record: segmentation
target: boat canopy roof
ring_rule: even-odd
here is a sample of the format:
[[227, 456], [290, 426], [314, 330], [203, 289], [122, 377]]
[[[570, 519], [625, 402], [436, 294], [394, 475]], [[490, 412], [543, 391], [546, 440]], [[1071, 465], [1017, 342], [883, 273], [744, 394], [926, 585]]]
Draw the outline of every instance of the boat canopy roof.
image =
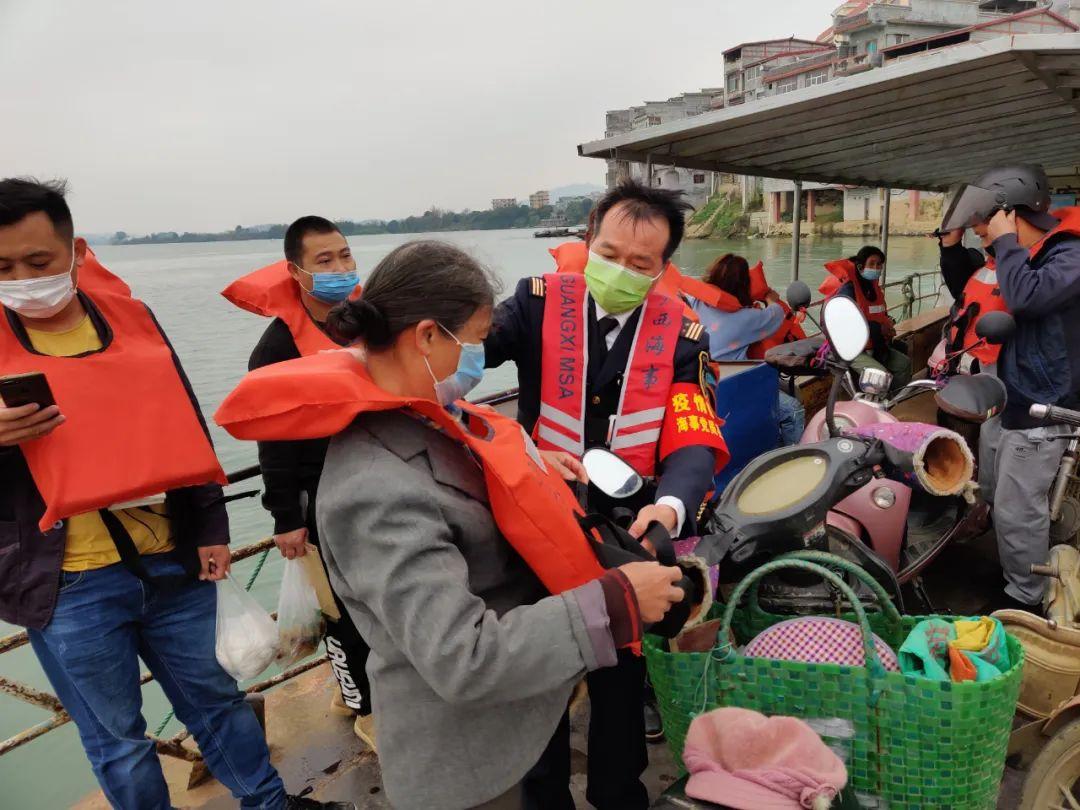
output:
[[864, 73], [580, 145], [579, 154], [583, 156], [813, 182], [860, 186], [942, 190], [970, 181], [991, 165], [1011, 161], [1043, 164], [1056, 187], [1080, 186], [1080, 33], [1009, 36], [932, 51]]

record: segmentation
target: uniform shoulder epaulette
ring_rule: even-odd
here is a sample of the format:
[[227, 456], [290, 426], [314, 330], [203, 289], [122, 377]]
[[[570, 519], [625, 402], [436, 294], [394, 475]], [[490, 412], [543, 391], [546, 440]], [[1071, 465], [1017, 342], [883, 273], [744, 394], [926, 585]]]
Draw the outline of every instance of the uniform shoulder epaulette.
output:
[[532, 296], [542, 298], [546, 296], [546, 280], [542, 277], [530, 277], [530, 291]]
[[704, 335], [704, 327], [700, 322], [694, 321], [688, 318], [684, 318], [680, 335], [680, 337], [696, 342]]

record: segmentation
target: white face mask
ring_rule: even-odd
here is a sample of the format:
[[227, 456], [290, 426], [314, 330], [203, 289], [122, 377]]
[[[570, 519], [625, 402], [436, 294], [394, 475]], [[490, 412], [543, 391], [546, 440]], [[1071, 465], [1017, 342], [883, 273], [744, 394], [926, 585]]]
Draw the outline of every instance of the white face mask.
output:
[[66, 307], [74, 297], [76, 293], [72, 278], [75, 262], [74, 244], [72, 250], [73, 256], [71, 265], [68, 272], [50, 276], [13, 280], [0, 280], [0, 304], [23, 317], [31, 319], [45, 319], [54, 316]]

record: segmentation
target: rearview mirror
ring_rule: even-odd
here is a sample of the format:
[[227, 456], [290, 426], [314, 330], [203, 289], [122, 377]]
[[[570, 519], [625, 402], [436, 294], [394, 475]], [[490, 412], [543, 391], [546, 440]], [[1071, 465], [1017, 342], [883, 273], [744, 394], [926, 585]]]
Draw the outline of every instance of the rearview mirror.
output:
[[990, 345], [1001, 345], [1011, 338], [1015, 331], [1016, 326], [1014, 318], [1008, 313], [1001, 311], [993, 311], [985, 314], [977, 320], [975, 331], [976, 335]]
[[786, 297], [789, 307], [793, 310], [798, 310], [809, 305], [812, 299], [812, 295], [809, 287], [805, 282], [797, 280], [791, 283], [786, 290]]
[[627, 498], [637, 493], [642, 487], [644, 482], [640, 475], [628, 464], [616, 455], [603, 448], [594, 448], [585, 452], [582, 462], [591, 483], [602, 492], [612, 498]]
[[869, 337], [869, 328], [866, 320], [856, 303], [849, 298], [837, 294], [825, 302], [822, 315], [824, 332], [837, 356], [849, 363], [865, 350]]

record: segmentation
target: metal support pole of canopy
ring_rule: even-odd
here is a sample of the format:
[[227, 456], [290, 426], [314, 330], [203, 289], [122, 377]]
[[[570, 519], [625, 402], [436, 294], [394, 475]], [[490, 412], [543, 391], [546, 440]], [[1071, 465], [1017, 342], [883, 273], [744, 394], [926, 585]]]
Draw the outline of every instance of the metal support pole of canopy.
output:
[[794, 183], [793, 206], [792, 219], [793, 226], [792, 247], [792, 281], [798, 280], [799, 276], [800, 245], [802, 210], [801, 205], [802, 185], [801, 181], [796, 180]]
[[651, 154], [646, 154], [646, 177], [648, 187], [653, 187], [653, 168]]
[[888, 248], [890, 224], [891, 196], [891, 188], [887, 187], [883, 189], [883, 207], [881, 219], [881, 249], [885, 256], [885, 266], [882, 272], [881, 279], [881, 283], [885, 284], [888, 265]]

